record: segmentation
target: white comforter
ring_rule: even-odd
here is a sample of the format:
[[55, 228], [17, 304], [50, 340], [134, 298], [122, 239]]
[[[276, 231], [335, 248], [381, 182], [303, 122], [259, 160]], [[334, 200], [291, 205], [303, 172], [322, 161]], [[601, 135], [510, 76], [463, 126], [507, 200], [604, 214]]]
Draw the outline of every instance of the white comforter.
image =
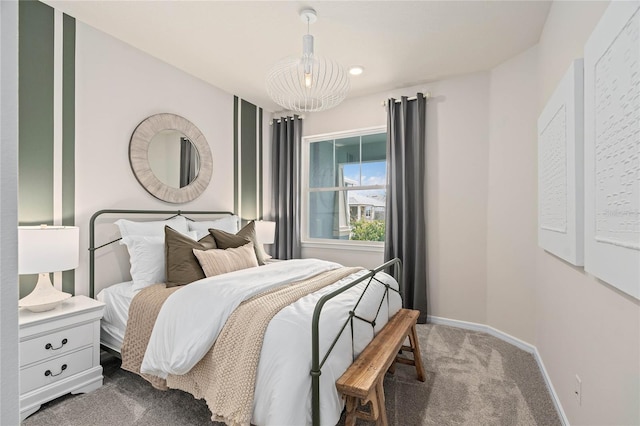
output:
[[[165, 302], [158, 316], [140, 371], [165, 378], [170, 374], [183, 374], [189, 371], [210, 349], [228, 317], [240, 303], [258, 293], [282, 284], [298, 281], [326, 271], [338, 268], [340, 264], [314, 259], [279, 262], [200, 280], [172, 294]], [[319, 297], [368, 272], [363, 270], [319, 291], [304, 297], [281, 311], [272, 319], [266, 331], [257, 374], [253, 418], [252, 423], [259, 425], [302, 425], [311, 423], [311, 316]], [[321, 423], [334, 426], [339, 419], [344, 404], [335, 389], [335, 382], [352, 362], [352, 344], [350, 328], [348, 326], [321, 371]], [[323, 309], [320, 326], [321, 360], [365, 286], [366, 282], [358, 285], [328, 302]], [[373, 282], [367, 291], [356, 313], [360, 316], [369, 319], [374, 319], [385, 289], [383, 285]], [[372, 325], [355, 320], [354, 327], [356, 357], [373, 337]], [[387, 322], [389, 312], [394, 313], [401, 307], [400, 297], [394, 292], [389, 292], [389, 301], [384, 301], [376, 322], [376, 332]], [[385, 274], [379, 274], [377, 278], [397, 288], [397, 282]]]

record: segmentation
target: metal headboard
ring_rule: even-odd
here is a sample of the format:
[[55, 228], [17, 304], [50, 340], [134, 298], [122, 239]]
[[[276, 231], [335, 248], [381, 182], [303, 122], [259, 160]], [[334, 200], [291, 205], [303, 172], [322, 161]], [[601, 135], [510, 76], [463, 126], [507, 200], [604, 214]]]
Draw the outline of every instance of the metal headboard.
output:
[[129, 216], [136, 215], [144, 216], [159, 215], [170, 215], [168, 219], [179, 215], [184, 216], [189, 220], [194, 220], [185, 215], [206, 215], [210, 216], [219, 215], [233, 215], [233, 212], [223, 211], [193, 211], [171, 210], [137, 210], [115, 209], [106, 209], [95, 212], [90, 219], [89, 252], [89, 294], [91, 298], [95, 298], [95, 251], [110, 245], [122, 239], [118, 238], [95, 247], [95, 223], [97, 218], [102, 215], [110, 214], [125, 215]]

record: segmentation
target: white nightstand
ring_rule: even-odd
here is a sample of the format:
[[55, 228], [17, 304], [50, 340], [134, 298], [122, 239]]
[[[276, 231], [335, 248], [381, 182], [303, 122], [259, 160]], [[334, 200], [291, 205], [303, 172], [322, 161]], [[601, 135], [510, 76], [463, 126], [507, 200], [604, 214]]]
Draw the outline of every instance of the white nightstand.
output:
[[104, 303], [84, 296], [76, 296], [66, 300], [54, 309], [49, 311], [36, 313], [20, 308], [19, 313], [20, 363], [20, 415], [21, 421], [39, 409], [42, 404], [67, 393], [85, 393], [100, 388], [103, 382], [99, 343], [100, 329], [100, 320], [103, 315]]

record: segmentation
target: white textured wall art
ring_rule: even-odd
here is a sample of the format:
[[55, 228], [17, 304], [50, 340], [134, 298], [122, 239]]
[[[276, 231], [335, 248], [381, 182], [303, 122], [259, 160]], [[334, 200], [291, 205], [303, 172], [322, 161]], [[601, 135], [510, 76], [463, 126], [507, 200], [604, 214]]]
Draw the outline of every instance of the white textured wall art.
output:
[[585, 269], [608, 283], [633, 296], [640, 299], [640, 1], [614, 2], [610, 5], [585, 46], [585, 165], [586, 169], [585, 254]]
[[565, 234], [567, 234], [567, 206], [568, 202], [567, 179], [567, 134], [566, 105], [562, 104], [560, 108], [546, 125], [544, 129], [539, 133], [540, 167], [539, 171], [541, 192], [540, 203], [540, 228]]
[[565, 74], [538, 119], [538, 191], [539, 195], [538, 210], [539, 225], [538, 236], [540, 246], [551, 253], [575, 265], [583, 265], [583, 76], [583, 60], [575, 60]]

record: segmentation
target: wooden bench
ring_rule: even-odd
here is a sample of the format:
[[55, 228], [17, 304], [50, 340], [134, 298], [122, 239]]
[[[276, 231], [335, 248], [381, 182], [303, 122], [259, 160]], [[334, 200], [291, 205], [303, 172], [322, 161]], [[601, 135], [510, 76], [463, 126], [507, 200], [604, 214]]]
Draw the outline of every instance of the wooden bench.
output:
[[[357, 418], [372, 421], [376, 421], [376, 425], [388, 426], [387, 419], [383, 386], [383, 381], [386, 370], [393, 373], [395, 362], [416, 366], [417, 375], [419, 380], [424, 382], [425, 378], [416, 331], [416, 324], [419, 314], [418, 310], [400, 309], [394, 316], [374, 338], [354, 362], [336, 382], [337, 389], [346, 399], [346, 419], [345, 426], [354, 426]], [[413, 353], [413, 359], [406, 358], [398, 354], [401, 350]], [[371, 408], [369, 412], [362, 411], [359, 406], [365, 406], [371, 402]], [[404, 342], [408, 336], [410, 345], [405, 347]]]

